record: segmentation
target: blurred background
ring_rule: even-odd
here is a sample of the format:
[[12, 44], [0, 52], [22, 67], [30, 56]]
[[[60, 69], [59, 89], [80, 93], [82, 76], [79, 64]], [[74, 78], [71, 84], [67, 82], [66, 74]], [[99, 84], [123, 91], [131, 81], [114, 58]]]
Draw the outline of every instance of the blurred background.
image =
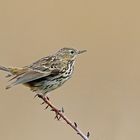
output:
[[[0, 64], [6, 66], [25, 66], [35, 61], [40, 58], [55, 52], [62, 47], [71, 47], [79, 49], [87, 49], [88, 52], [78, 57], [73, 78], [60, 88], [52, 92], [50, 98], [53, 103], [60, 108], [63, 106], [65, 110], [65, 114], [73, 121], [75, 121], [84, 133], [91, 132], [91, 140], [126, 140], [139, 139], [140, 121], [140, 40], [140, 16], [139, 1], [121, 0], [114, 1], [110, 0], [58, 0], [1, 0], [0, 3]], [[17, 86], [9, 90], [4, 90], [7, 83], [4, 72], [0, 72], [0, 139], [7, 140], [23, 140], [27, 139], [34, 140], [43, 139], [80, 140], [81, 138], [68, 126], [63, 122], [54, 121], [54, 114], [48, 111], [44, 111], [45, 106], [40, 105], [41, 101], [39, 98], [33, 99], [34, 95], [29, 89], [23, 86]]]

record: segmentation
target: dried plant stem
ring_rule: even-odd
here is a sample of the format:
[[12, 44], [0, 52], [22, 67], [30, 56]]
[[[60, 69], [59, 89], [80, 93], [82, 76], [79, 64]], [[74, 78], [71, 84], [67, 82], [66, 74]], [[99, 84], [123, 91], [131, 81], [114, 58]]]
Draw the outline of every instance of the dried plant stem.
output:
[[89, 133], [88, 131], [87, 135], [83, 134], [84, 133], [80, 130], [75, 122], [73, 123], [64, 115], [64, 111], [63, 107], [62, 110], [57, 109], [49, 100], [49, 99], [41, 95], [36, 95], [44, 101], [44, 103], [48, 104], [47, 105], [46, 110], [49, 106], [51, 109], [51, 111], [54, 111], [56, 115], [55, 119], [56, 118], [58, 120], [62, 119], [61, 118], [70, 126], [72, 127], [70, 128], [72, 128], [76, 131], [78, 135], [80, 135], [83, 140], [89, 140]]

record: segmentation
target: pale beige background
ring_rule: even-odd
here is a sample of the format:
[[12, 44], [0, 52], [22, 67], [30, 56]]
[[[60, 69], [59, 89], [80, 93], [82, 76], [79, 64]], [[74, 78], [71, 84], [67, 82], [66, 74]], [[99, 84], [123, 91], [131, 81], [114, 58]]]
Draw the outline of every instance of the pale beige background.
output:
[[[139, 133], [140, 129], [140, 42], [140, 1], [120, 0], [115, 1], [109, 0], [22, 0], [0, 0], [0, 64], [7, 66], [24, 66], [65, 46], [89, 50], [86, 54], [80, 56], [77, 61], [74, 75], [72, 79], [59, 89], [52, 92], [51, 99], [58, 107], [64, 107], [66, 114], [74, 121], [76, 121], [84, 132], [91, 131], [91, 140], [125, 140], [140, 139]], [[4, 73], [0, 71], [0, 140], [43, 140], [47, 139], [56, 140], [80, 140], [81, 138], [70, 128], [63, 123], [54, 121], [52, 112], [42, 110], [46, 106], [40, 106], [41, 101], [38, 99], [33, 99], [34, 94], [27, 88], [23, 86], [18, 86], [9, 90], [5, 90], [5, 86], [7, 85], [7, 81], [4, 77]]]

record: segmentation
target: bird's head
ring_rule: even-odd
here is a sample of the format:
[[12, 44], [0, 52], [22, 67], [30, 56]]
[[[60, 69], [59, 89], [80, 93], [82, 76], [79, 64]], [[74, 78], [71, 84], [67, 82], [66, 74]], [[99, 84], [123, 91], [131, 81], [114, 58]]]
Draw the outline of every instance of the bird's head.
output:
[[72, 48], [63, 48], [59, 50], [56, 54], [59, 58], [67, 61], [71, 60], [75, 60], [78, 55], [83, 53], [87, 51], [85, 50], [80, 51]]

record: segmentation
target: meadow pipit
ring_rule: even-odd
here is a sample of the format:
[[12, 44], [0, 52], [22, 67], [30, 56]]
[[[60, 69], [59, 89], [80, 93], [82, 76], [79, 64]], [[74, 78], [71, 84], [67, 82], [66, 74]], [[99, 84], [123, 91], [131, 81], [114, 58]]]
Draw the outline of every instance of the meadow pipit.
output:
[[49, 92], [59, 87], [64, 84], [67, 80], [71, 78], [74, 69], [74, 65], [76, 57], [80, 54], [86, 52], [86, 50], [80, 51], [77, 50], [72, 48], [63, 48], [61, 49], [53, 55], [52, 55], [42, 58], [35, 62], [30, 65], [20, 68], [14, 68], [16, 67], [10, 68], [0, 66], [0, 70], [1, 70], [5, 71], [9, 73], [7, 76], [7, 77], [11, 77], [10, 81], [14, 81], [11, 84], [6, 87], [6, 89], [12, 88], [11, 87], [19, 84], [23, 84], [26, 86], [30, 87], [31, 90], [37, 93], [40, 93], [44, 95], [44, 96]]

